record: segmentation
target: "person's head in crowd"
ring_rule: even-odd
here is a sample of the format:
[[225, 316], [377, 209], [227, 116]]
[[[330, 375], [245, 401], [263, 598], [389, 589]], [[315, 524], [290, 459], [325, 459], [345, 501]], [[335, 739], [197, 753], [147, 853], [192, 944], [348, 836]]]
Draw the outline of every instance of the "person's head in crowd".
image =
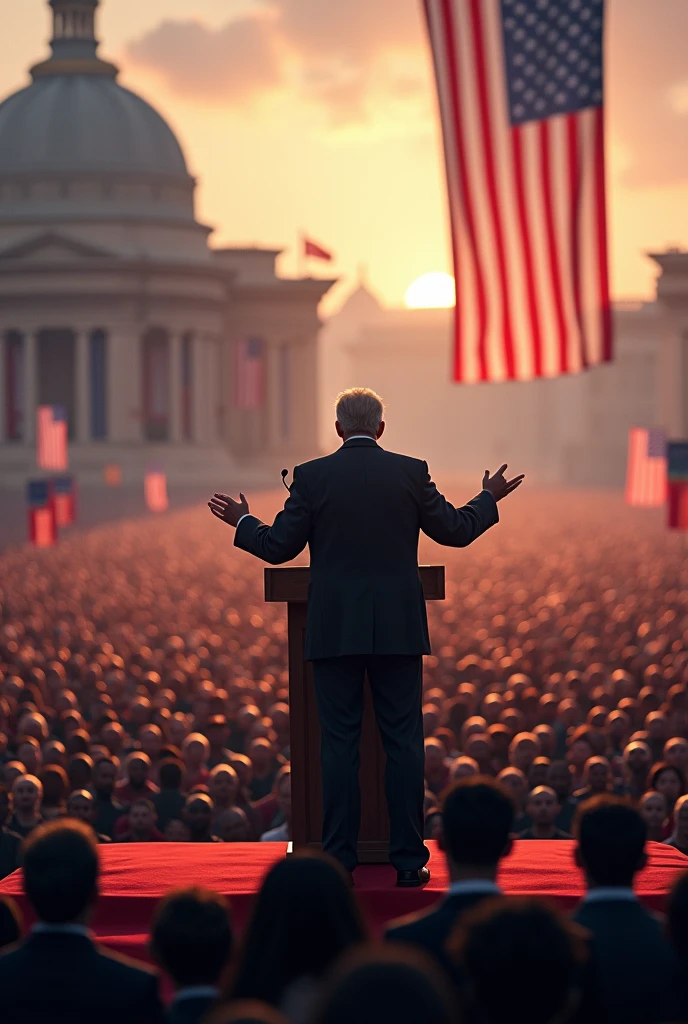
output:
[[128, 812], [128, 835], [131, 841], [139, 842], [150, 841], [154, 834], [157, 818], [155, 808], [151, 800], [144, 798], [137, 798], [132, 803]]
[[685, 791], [685, 780], [680, 769], [675, 765], [663, 761], [652, 767], [649, 778], [649, 788], [663, 794], [667, 802], [668, 813], [672, 813], [675, 804], [678, 799]]
[[[515, 1008], [522, 1010], [529, 1024], [565, 1024], [573, 1018], [581, 1000], [580, 979], [586, 958], [585, 933], [559, 911], [536, 899], [511, 898], [488, 899], [464, 915], [449, 942], [450, 953], [465, 978], [465, 1000], [468, 1017], [484, 1024], [503, 1024], [514, 1019]], [[532, 970], [537, 967], [538, 983], [533, 985]]]
[[0, 952], [8, 947], [17, 943], [21, 939], [23, 931], [23, 916], [17, 903], [10, 896], [0, 896]]
[[567, 759], [576, 777], [580, 779], [582, 777], [585, 764], [590, 757], [593, 756], [593, 749], [590, 740], [590, 732], [586, 726], [574, 733], [569, 744], [567, 755]]
[[434, 780], [445, 772], [446, 753], [443, 744], [438, 740], [433, 737], [429, 737], [424, 741], [425, 759], [425, 775], [427, 779]]
[[585, 802], [578, 811], [574, 823], [574, 831], [577, 841], [575, 856], [577, 865], [584, 871], [588, 888], [609, 887], [632, 889], [634, 877], [646, 864], [645, 846], [647, 837], [647, 826], [639, 812], [622, 800], [609, 795], [598, 795]]
[[247, 816], [244, 810], [238, 807], [231, 807], [216, 814], [213, 827], [214, 833], [224, 842], [245, 842], [250, 839], [251, 829]]
[[16, 751], [17, 759], [25, 765], [27, 774], [37, 776], [41, 770], [42, 764], [42, 756], [40, 744], [33, 736], [25, 736], [16, 745]]
[[189, 733], [189, 725], [186, 715], [181, 712], [175, 712], [171, 718], [167, 728], [167, 736], [169, 741], [181, 750], [184, 742]]
[[188, 827], [182, 819], [176, 818], [172, 818], [168, 822], [164, 830], [164, 837], [167, 842], [186, 842], [190, 841], [191, 835]]
[[119, 722], [107, 722], [100, 731], [100, 738], [112, 755], [119, 756], [124, 748], [126, 740], [125, 730]]
[[514, 826], [515, 812], [514, 802], [510, 793], [502, 784], [488, 777], [476, 776], [457, 781], [444, 795], [442, 810], [442, 825], [437, 837], [439, 845], [446, 857], [451, 880], [456, 881], [478, 878], [494, 880], [500, 860], [507, 856], [512, 847], [511, 834]]
[[182, 786], [184, 769], [183, 763], [179, 759], [171, 757], [166, 757], [159, 763], [158, 774], [158, 778], [161, 790], [174, 791], [180, 791]]
[[147, 791], [151, 769], [151, 762], [149, 756], [142, 751], [135, 751], [128, 755], [125, 762], [125, 769], [126, 779], [122, 781], [132, 793], [138, 792], [142, 793]]
[[66, 771], [58, 765], [52, 764], [44, 767], [39, 777], [43, 790], [41, 813], [46, 820], [59, 816], [64, 813], [66, 800], [69, 790], [69, 782]]
[[40, 821], [40, 808], [43, 796], [43, 788], [41, 782], [36, 776], [26, 774], [17, 777], [14, 782], [12, 790], [12, 803], [15, 817], [22, 825]]
[[213, 987], [219, 989], [223, 974], [228, 966], [233, 944], [233, 935], [229, 904], [223, 896], [199, 886], [176, 890], [168, 894], [157, 906], [151, 928], [151, 950], [155, 959], [170, 977], [177, 990]]
[[589, 790], [591, 795], [601, 793], [607, 792], [611, 784], [611, 767], [610, 763], [606, 757], [595, 755], [587, 760], [584, 767], [583, 780], [584, 786]]
[[83, 753], [79, 753], [70, 758], [67, 765], [67, 771], [69, 786], [70, 790], [79, 789], [84, 789], [91, 785], [94, 765], [91, 757], [87, 754]]
[[533, 761], [540, 751], [539, 743], [536, 736], [532, 733], [528, 732], [523, 732], [516, 735], [510, 744], [509, 753], [509, 760], [510, 766], [518, 769], [527, 775], [529, 769]]
[[683, 795], [677, 800], [673, 810], [673, 829], [670, 839], [678, 848], [684, 852], [688, 852], [688, 795]]
[[50, 740], [43, 745], [43, 766], [56, 765], [66, 771], [67, 765], [67, 753], [64, 744], [58, 740]]
[[667, 740], [664, 746], [663, 757], [666, 762], [678, 768], [684, 778], [688, 778], [688, 740], [678, 735]]
[[455, 997], [444, 974], [422, 951], [398, 945], [380, 946], [364, 945], [344, 955], [329, 978], [314, 1016], [314, 1024], [378, 1024], [384, 1021], [392, 1021], [396, 1024], [453, 1024], [458, 1019]]
[[[91, 749], [91, 739], [85, 727], [72, 730], [69, 734], [65, 734], [65, 745], [67, 752], [70, 757], [78, 753], [88, 753]], [[109, 750], [104, 747], [104, 754], [109, 755]]]
[[7, 790], [11, 792], [15, 780], [20, 776], [26, 774], [26, 769], [24, 764], [16, 760], [12, 760], [7, 762], [2, 770], [2, 781]]
[[86, 924], [97, 900], [99, 869], [97, 846], [91, 829], [84, 823], [69, 819], [42, 824], [25, 840], [23, 852], [23, 868], [24, 888], [27, 898], [39, 920], [47, 924]]
[[285, 992], [293, 983], [308, 978], [318, 983], [346, 949], [366, 939], [367, 933], [345, 872], [334, 860], [322, 854], [299, 853], [278, 862], [266, 875], [253, 907], [234, 976], [228, 994], [235, 999], [259, 999], [278, 1007]]
[[117, 769], [115, 761], [111, 757], [103, 756], [95, 761], [92, 774], [92, 787], [96, 797], [102, 800], [111, 800], [114, 791]]
[[532, 728], [532, 733], [537, 739], [541, 756], [551, 759], [554, 754], [556, 747], [556, 735], [555, 731], [551, 725], [543, 723], [539, 723]]
[[549, 769], [551, 763], [549, 757], [536, 757], [531, 764], [527, 774], [527, 778], [528, 784], [531, 790], [539, 786], [547, 785], [547, 777]]
[[238, 796], [240, 785], [238, 775], [230, 765], [222, 763], [215, 766], [210, 772], [208, 780], [208, 792], [215, 806], [216, 812], [227, 809], [233, 806]]
[[484, 734], [487, 729], [487, 723], [484, 717], [473, 715], [465, 720], [460, 732], [460, 742], [462, 751], [470, 738], [473, 734]]
[[209, 743], [205, 736], [200, 733], [191, 733], [184, 740], [182, 746], [182, 753], [184, 762], [188, 772], [198, 772], [205, 767], [210, 751]]
[[189, 795], [186, 801], [183, 812], [183, 819], [189, 831], [191, 841], [206, 841], [211, 837], [214, 806], [210, 797], [205, 793], [198, 792]]
[[652, 711], [646, 716], [644, 725], [650, 739], [653, 744], [664, 744], [668, 737], [668, 732], [669, 722], [666, 714], [662, 711]]
[[647, 826], [648, 839], [654, 841], [661, 841], [664, 837], [664, 826], [669, 814], [667, 801], [663, 793], [655, 790], [648, 790], [641, 798], [638, 808]]
[[528, 792], [528, 783], [524, 772], [517, 768], [513, 767], [509, 767], [502, 770], [497, 776], [497, 781], [509, 791], [515, 803], [517, 809], [520, 814], [524, 810]]
[[688, 960], [688, 871], [684, 871], [678, 877], [674, 883], [668, 898], [666, 911], [668, 936], [680, 960], [684, 965]]
[[450, 780], [455, 781], [467, 777], [477, 775], [481, 772], [478, 763], [472, 758], [463, 755], [456, 758], [450, 766]]
[[553, 828], [561, 808], [555, 791], [550, 787], [543, 785], [535, 788], [529, 793], [526, 809], [534, 825], [542, 829]]
[[139, 729], [138, 738], [142, 750], [147, 756], [151, 764], [156, 762], [160, 756], [160, 752], [164, 744], [164, 739], [162, 731], [156, 724], [148, 724]]
[[275, 792], [279, 810], [285, 821], [291, 823], [291, 769], [289, 765], [281, 767], [275, 779]]
[[245, 799], [248, 799], [248, 788], [252, 780], [252, 764], [250, 759], [247, 755], [238, 753], [233, 753], [229, 763], [236, 772], [239, 778], [240, 784], [240, 796]]
[[86, 789], [72, 791], [69, 795], [67, 802], [67, 816], [73, 818], [93, 827], [95, 823], [97, 815], [97, 811], [93, 795]]
[[464, 755], [477, 763], [481, 773], [489, 773], [491, 766], [493, 752], [491, 742], [487, 733], [474, 733], [468, 739], [464, 749]]
[[605, 729], [610, 745], [617, 751], [622, 750], [630, 733], [631, 723], [629, 716], [623, 711], [617, 708], [608, 715]]

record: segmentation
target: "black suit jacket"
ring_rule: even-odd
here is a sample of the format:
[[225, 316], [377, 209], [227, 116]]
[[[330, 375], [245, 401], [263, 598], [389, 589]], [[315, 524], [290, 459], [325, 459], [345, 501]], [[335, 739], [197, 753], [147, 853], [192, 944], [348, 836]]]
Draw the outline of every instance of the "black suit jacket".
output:
[[234, 544], [269, 563], [278, 564], [293, 560], [309, 544], [311, 567], [305, 657], [311, 659], [356, 655], [420, 655], [430, 653], [426, 611], [418, 569], [418, 540], [421, 531], [440, 544], [464, 548], [498, 521], [497, 504], [491, 494], [484, 490], [461, 509], [454, 508], [437, 490], [423, 461], [385, 451], [372, 438], [347, 440], [335, 453], [296, 467], [289, 498], [270, 528], [251, 515], [242, 520], [237, 529]]
[[158, 980], [153, 972], [125, 958], [102, 950], [85, 935], [49, 933], [34, 933], [25, 942], [0, 954], [0, 1017], [4, 1024], [140, 1024], [162, 1024], [164, 1017], [158, 993]]
[[603, 900], [598, 902], [581, 902], [572, 914], [574, 920], [586, 928], [591, 935], [591, 945], [606, 1008], [606, 1020], [611, 1024], [652, 1024], [663, 1019], [661, 1007], [675, 970], [675, 956], [664, 933], [661, 919], [648, 911], [637, 901]]
[[429, 908], [392, 922], [385, 928], [384, 937], [388, 941], [399, 942], [421, 948], [438, 962], [452, 977], [456, 979], [456, 970], [447, 955], [445, 947], [448, 939], [463, 915], [483, 901], [494, 897], [494, 893], [477, 892], [471, 893], [448, 895]]

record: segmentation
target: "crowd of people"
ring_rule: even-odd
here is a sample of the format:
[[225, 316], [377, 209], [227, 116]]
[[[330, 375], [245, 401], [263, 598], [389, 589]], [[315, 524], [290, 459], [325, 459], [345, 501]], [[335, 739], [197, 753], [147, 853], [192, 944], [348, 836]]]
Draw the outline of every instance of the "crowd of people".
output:
[[[232, 547], [225, 530], [201, 509], [103, 527], [65, 538], [53, 550], [7, 549], [0, 563], [0, 877], [13, 871], [44, 823], [80, 821], [96, 843], [156, 841], [235, 842], [290, 838], [289, 704], [285, 610], [263, 602], [261, 566]], [[438, 838], [442, 829], [442, 795], [456, 780], [490, 777], [510, 793], [517, 811], [510, 832], [526, 840], [570, 837], [577, 808], [594, 795], [623, 799], [642, 818], [648, 837], [688, 853], [688, 575], [679, 537], [666, 534], [656, 513], [625, 509], [614, 495], [541, 494], [531, 491], [506, 513], [500, 526], [465, 551], [423, 548], [424, 560], [447, 564], [447, 600], [428, 605], [434, 655], [425, 659], [423, 712], [426, 738], [426, 838]], [[281, 499], [269, 495], [251, 505], [268, 520]], [[404, 965], [388, 960], [385, 969], [392, 978]]]

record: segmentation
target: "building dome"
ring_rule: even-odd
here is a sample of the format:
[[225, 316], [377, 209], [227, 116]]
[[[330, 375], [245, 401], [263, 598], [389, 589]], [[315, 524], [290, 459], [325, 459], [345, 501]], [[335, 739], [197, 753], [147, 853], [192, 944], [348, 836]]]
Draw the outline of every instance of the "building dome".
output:
[[121, 257], [208, 260], [207, 238], [210, 230], [196, 222], [194, 210], [195, 181], [189, 174], [182, 149], [169, 125], [152, 106], [117, 82], [118, 68], [99, 57], [94, 23], [99, 0], [49, 0], [54, 14], [50, 57], [31, 69], [32, 83], [0, 103], [0, 252], [22, 244], [38, 229], [64, 235]]
[[14, 94], [0, 104], [0, 176], [50, 172], [77, 173], [91, 172], [149, 174], [172, 178], [187, 178], [188, 172], [180, 145], [164, 119], [148, 104], [134, 93], [122, 87], [111, 77], [81, 74], [39, 76], [30, 86]]

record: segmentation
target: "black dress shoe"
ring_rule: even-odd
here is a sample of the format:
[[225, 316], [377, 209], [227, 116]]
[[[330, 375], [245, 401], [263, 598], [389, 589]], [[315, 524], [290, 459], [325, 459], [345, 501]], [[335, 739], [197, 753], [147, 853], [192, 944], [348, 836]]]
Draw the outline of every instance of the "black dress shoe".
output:
[[397, 870], [397, 881], [396, 885], [399, 887], [417, 887], [426, 884], [430, 879], [430, 870], [426, 867], [413, 870]]

